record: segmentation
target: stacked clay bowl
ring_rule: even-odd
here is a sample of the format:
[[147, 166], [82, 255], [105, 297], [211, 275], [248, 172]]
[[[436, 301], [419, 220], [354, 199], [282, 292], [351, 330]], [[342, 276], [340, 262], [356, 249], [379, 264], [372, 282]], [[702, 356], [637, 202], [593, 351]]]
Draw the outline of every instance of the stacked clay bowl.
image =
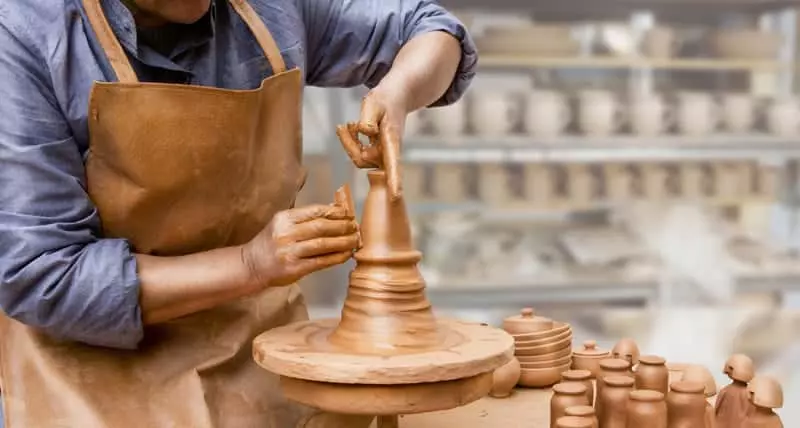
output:
[[572, 353], [572, 331], [569, 324], [554, 321], [545, 317], [535, 316], [533, 309], [525, 307], [520, 314], [505, 319], [503, 325], [504, 330], [515, 338], [515, 355], [521, 366], [520, 386], [538, 388], [549, 387], [561, 381], [561, 374], [570, 369]]

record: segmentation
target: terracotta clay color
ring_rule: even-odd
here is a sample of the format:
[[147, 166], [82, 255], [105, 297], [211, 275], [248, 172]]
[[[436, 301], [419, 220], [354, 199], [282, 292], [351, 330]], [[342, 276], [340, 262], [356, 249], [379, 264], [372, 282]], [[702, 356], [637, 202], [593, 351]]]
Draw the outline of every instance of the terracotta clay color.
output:
[[515, 339], [515, 343], [520, 347], [533, 347], [550, 344], [551, 343], [560, 341], [572, 337], [572, 329], [567, 324], [567, 328], [558, 333], [535, 339], [526, 339], [526, 335], [512, 335]]
[[704, 386], [701, 382], [687, 381], [673, 382], [670, 386], [670, 391], [667, 397], [667, 403], [669, 418], [669, 428], [697, 428], [706, 426], [706, 407], [707, 403], [704, 393]]
[[503, 323], [503, 329], [510, 334], [519, 334], [539, 332], [545, 332], [553, 329], [554, 325], [553, 320], [543, 317], [535, 316], [534, 310], [531, 308], [525, 308], [521, 310], [520, 315], [518, 315], [506, 318]]
[[527, 369], [543, 369], [560, 366], [567, 365], [567, 366], [571, 364], [571, 359], [570, 355], [565, 357], [554, 360], [534, 362], [527, 362], [521, 363], [521, 367]]
[[592, 428], [599, 428], [599, 423], [596, 416], [594, 407], [590, 406], [575, 406], [565, 409], [565, 415], [586, 418], [592, 420]]
[[582, 417], [574, 416], [563, 416], [556, 421], [556, 428], [592, 428], [594, 427], [592, 419]]
[[550, 361], [562, 359], [562, 358], [571, 356], [571, 349], [567, 347], [559, 351], [551, 353], [536, 355], [520, 355], [519, 353], [520, 349], [515, 347], [515, 353], [520, 362], [523, 363]]
[[595, 378], [600, 375], [601, 369], [599, 364], [601, 360], [606, 359], [610, 357], [610, 351], [597, 348], [596, 342], [592, 340], [583, 343], [583, 349], [575, 349], [573, 352], [573, 361], [572, 368], [578, 370], [589, 370]]
[[731, 379], [732, 383], [724, 387], [720, 391], [717, 398], [715, 406], [715, 421], [718, 428], [739, 428], [750, 413], [752, 409], [747, 390], [747, 383], [754, 377], [754, 368], [752, 360], [747, 356], [740, 354], [736, 354], [729, 357], [722, 371]]
[[562, 382], [574, 382], [583, 384], [586, 388], [586, 393], [589, 405], [594, 405], [594, 384], [592, 380], [592, 373], [587, 370], [568, 370], [562, 374]]
[[565, 322], [553, 321], [553, 327], [551, 330], [529, 333], [511, 334], [518, 343], [529, 344], [533, 346], [537, 345], [536, 341], [545, 340], [549, 341], [551, 339], [556, 336], [562, 335], [567, 332], [571, 333], [571, 326]]
[[697, 382], [704, 384], [704, 393], [707, 398], [714, 397], [717, 393], [717, 387], [715, 379], [709, 369], [704, 366], [698, 365], [688, 365], [682, 372], [681, 380]]
[[630, 392], [627, 407], [626, 426], [629, 428], [667, 428], [667, 405], [663, 394], [657, 391], [644, 389]]
[[611, 354], [612, 358], [623, 359], [628, 361], [631, 366], [631, 371], [638, 364], [640, 353], [637, 343], [632, 338], [622, 338], [612, 349]]
[[560, 381], [562, 373], [569, 369], [569, 365], [564, 365], [564, 366], [542, 369], [521, 369], [521, 376], [518, 385], [526, 387], [539, 388], [552, 386]]
[[[630, 369], [630, 365], [627, 360], [610, 358], [608, 359], [604, 359], [600, 361], [600, 376], [598, 376], [596, 380], [595, 403], [596, 406], [601, 406], [597, 398], [602, 394], [602, 390], [605, 386], [605, 384], [602, 380], [606, 377], [611, 376], [631, 376]], [[600, 411], [598, 408], [598, 419], [600, 419]]]
[[515, 358], [513, 358], [503, 366], [495, 370], [493, 374], [493, 385], [489, 395], [496, 398], [504, 398], [509, 396], [518, 382], [520, 377], [521, 371], [520, 362]]
[[656, 356], [640, 356], [639, 363], [635, 375], [637, 389], [652, 390], [657, 391], [665, 395], [669, 392], [669, 371], [666, 366], [666, 362], [664, 358]]
[[602, 381], [605, 385], [598, 392], [595, 409], [599, 423], [600, 428], [626, 428], [627, 405], [629, 398], [630, 392], [633, 391], [635, 381], [633, 377], [629, 376], [612, 376], [603, 377]]
[[553, 386], [553, 394], [550, 401], [550, 424], [551, 428], [556, 428], [556, 422], [559, 418], [566, 416], [565, 411], [568, 407], [586, 405], [590, 405], [586, 393], [586, 388], [583, 384], [575, 382], [563, 382]]
[[783, 424], [779, 416], [775, 413], [773, 409], [778, 409], [783, 407], [783, 393], [781, 385], [774, 378], [767, 376], [756, 376], [749, 384], [747, 389], [749, 394], [749, 398], [754, 407], [753, 411], [748, 417], [743, 425], [743, 428], [782, 428]]

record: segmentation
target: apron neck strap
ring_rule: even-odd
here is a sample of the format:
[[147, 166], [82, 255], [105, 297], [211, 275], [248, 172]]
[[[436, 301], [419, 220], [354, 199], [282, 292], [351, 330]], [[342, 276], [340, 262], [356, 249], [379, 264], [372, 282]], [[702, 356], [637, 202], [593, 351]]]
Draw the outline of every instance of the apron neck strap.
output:
[[[98, 38], [101, 45], [106, 54], [119, 82], [124, 83], [138, 83], [138, 78], [128, 58], [113, 31], [103, 11], [99, 0], [82, 0], [90, 24]], [[240, 16], [253, 33], [255, 37], [265, 54], [275, 74], [286, 71], [286, 65], [282, 57], [278, 46], [265, 24], [246, 0], [229, 0], [232, 7]]]

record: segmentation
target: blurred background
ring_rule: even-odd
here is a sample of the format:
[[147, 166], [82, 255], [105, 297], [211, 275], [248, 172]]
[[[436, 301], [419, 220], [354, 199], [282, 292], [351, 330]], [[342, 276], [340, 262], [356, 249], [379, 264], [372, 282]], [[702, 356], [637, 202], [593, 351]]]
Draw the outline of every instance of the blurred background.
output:
[[[451, 107], [422, 110], [409, 117], [404, 142], [404, 189], [430, 298], [437, 314], [498, 324], [527, 305], [549, 317], [573, 324], [575, 346], [590, 338], [609, 349], [620, 337], [635, 337], [643, 353], [661, 355], [672, 361], [708, 365], [723, 387], [722, 365], [730, 353], [746, 353], [754, 359], [760, 372], [776, 375], [783, 382], [786, 406], [780, 412], [786, 426], [800, 426], [800, 396], [800, 194], [797, 183], [800, 154], [800, 108], [796, 84], [800, 1], [744, 0], [495, 0], [489, 4], [472, 0], [442, 1], [467, 25], [480, 49], [480, 72], [465, 98]], [[363, 89], [334, 91], [308, 88], [305, 116], [306, 163], [311, 173], [298, 203], [331, 202], [335, 188], [350, 182], [359, 203], [367, 190], [364, 171], [356, 171], [335, 138], [334, 125], [357, 119]], [[314, 317], [338, 317], [346, 289], [350, 265], [313, 275], [302, 283]]]

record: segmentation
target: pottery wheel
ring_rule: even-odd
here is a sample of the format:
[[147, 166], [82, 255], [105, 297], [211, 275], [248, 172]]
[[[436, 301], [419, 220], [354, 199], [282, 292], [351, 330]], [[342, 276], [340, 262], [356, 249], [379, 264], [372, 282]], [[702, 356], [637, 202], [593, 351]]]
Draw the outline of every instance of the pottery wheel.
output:
[[[492, 385], [492, 372], [513, 358], [514, 340], [507, 332], [478, 323], [436, 319], [424, 292], [425, 283], [417, 267], [422, 255], [414, 248], [404, 201], [390, 199], [384, 171], [370, 171], [368, 175], [370, 186], [360, 224], [362, 245], [354, 255], [357, 264], [352, 272], [341, 319], [304, 321], [273, 329], [258, 336], [253, 343], [253, 359], [263, 368], [281, 376], [282, 391], [289, 398], [309, 406], [336, 413], [378, 415], [410, 414], [448, 409], [464, 405], [487, 395]], [[337, 191], [337, 203], [352, 209], [352, 199], [347, 188]]]

